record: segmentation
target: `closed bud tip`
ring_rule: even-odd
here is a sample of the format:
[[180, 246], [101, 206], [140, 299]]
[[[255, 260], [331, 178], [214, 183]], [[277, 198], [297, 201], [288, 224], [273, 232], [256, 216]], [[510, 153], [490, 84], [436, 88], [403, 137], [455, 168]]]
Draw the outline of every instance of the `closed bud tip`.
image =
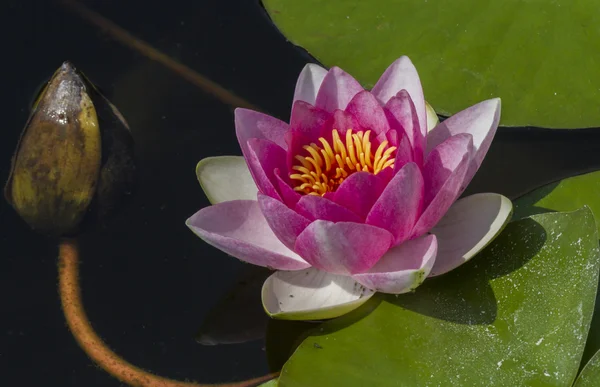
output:
[[[55, 73], [38, 97], [23, 131], [13, 159], [11, 172], [5, 187], [5, 197], [21, 217], [35, 230], [46, 234], [65, 235], [77, 232], [91, 209], [102, 211], [96, 203], [103, 202], [110, 207], [117, 192], [133, 182], [133, 146], [127, 125], [120, 114], [71, 63], [65, 62]], [[119, 160], [117, 166], [114, 162], [115, 156]]]

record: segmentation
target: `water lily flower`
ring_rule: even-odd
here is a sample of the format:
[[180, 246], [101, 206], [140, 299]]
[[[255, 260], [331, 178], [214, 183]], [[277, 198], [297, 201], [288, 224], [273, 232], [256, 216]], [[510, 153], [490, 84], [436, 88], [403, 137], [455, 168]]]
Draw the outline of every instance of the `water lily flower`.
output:
[[271, 317], [286, 319], [320, 319], [336, 317], [360, 306], [376, 292], [399, 294], [412, 291], [428, 277], [445, 273], [466, 262], [487, 245], [503, 228], [512, 213], [511, 201], [499, 194], [477, 194], [457, 200], [480, 166], [497, 129], [500, 113], [500, 99], [491, 99], [472, 106], [437, 124], [437, 117], [426, 103], [417, 70], [407, 57], [401, 57], [388, 67], [370, 92], [364, 89], [354, 78], [336, 66], [328, 70], [309, 63], [302, 71], [297, 82], [289, 124], [259, 112], [243, 109], [235, 110], [235, 127], [243, 157], [229, 156], [207, 158], [198, 163], [197, 174], [204, 191], [213, 205], [202, 209], [188, 219], [186, 224], [204, 241], [243, 261], [277, 270], [264, 283], [262, 297], [265, 310]]

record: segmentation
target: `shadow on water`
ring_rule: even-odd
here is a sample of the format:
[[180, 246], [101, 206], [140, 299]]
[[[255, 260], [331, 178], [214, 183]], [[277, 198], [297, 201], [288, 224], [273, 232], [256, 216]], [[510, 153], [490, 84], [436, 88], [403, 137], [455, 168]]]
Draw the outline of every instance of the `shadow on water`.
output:
[[244, 266], [238, 274], [236, 280], [227, 293], [211, 308], [203, 322], [196, 337], [197, 342], [203, 345], [237, 344], [262, 339], [265, 335], [269, 318], [263, 308], [261, 298], [261, 291], [263, 283], [273, 272], [265, 268], [248, 264]]

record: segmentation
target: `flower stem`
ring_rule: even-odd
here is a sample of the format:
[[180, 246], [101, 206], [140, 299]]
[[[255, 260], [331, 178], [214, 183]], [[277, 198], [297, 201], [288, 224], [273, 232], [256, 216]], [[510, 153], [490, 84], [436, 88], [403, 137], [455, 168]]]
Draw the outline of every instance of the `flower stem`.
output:
[[152, 374], [129, 363], [110, 349], [106, 345], [94, 330], [84, 310], [81, 295], [79, 281], [79, 252], [76, 240], [72, 239], [61, 239], [59, 246], [59, 292], [64, 314], [69, 327], [77, 342], [90, 358], [107, 372], [122, 382], [132, 386], [149, 387], [251, 387], [274, 378], [277, 374], [271, 374], [245, 381], [233, 383], [212, 385], [177, 381]]
[[129, 32], [103, 16], [89, 8], [77, 0], [62, 0], [61, 3], [75, 11], [85, 20], [98, 27], [114, 39], [121, 43], [170, 69], [186, 80], [199, 87], [214, 96], [221, 101], [233, 107], [241, 107], [253, 110], [260, 111], [260, 109], [249, 102], [183, 64], [155, 48], [148, 43], [135, 37]]

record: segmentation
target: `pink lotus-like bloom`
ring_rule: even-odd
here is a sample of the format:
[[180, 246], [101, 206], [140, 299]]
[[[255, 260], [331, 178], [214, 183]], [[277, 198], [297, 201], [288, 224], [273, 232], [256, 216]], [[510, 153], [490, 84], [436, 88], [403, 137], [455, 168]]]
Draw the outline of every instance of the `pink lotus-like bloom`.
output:
[[509, 200], [498, 194], [477, 194], [456, 201], [480, 166], [498, 126], [500, 111], [500, 99], [487, 100], [458, 113], [432, 128], [438, 119], [427, 105], [416, 69], [407, 57], [401, 57], [386, 70], [371, 91], [364, 90], [353, 77], [336, 67], [328, 71], [311, 63], [303, 69], [298, 80], [289, 124], [264, 114], [244, 109], [235, 110], [235, 126], [243, 157], [226, 156], [203, 159], [197, 169], [199, 179], [212, 205], [201, 210], [188, 219], [187, 225], [206, 242], [243, 261], [277, 270], [264, 284], [262, 293], [265, 310], [274, 317], [296, 319], [316, 319], [334, 317], [358, 307], [376, 291], [398, 294], [413, 290], [428, 276], [442, 274], [464, 263], [484, 247], [499, 233], [510, 217], [512, 206]]

